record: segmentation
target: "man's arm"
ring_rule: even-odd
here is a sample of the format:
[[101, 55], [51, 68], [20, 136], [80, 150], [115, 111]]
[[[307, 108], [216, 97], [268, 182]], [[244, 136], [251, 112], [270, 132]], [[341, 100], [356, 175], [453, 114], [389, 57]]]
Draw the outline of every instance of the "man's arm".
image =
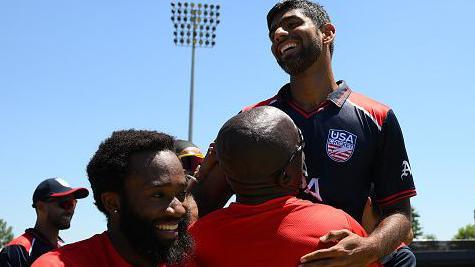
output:
[[320, 238], [320, 241], [325, 243], [334, 242], [338, 243], [327, 249], [323, 249], [307, 254], [301, 258], [302, 266], [310, 267], [329, 266], [329, 267], [346, 266], [366, 266], [371, 263], [388, 254], [395, 250], [408, 235], [411, 229], [410, 216], [410, 202], [408, 198], [395, 204], [385, 207], [382, 211], [383, 219], [368, 237], [362, 237], [350, 232], [346, 230], [336, 231], [332, 231]]

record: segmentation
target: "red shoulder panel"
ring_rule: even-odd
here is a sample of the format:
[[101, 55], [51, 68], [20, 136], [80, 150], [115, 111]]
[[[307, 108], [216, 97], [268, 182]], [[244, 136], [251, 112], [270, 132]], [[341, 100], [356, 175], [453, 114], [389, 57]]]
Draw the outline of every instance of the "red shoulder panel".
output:
[[353, 90], [348, 99], [352, 103], [358, 108], [362, 109], [373, 119], [371, 120], [375, 121], [381, 128], [383, 123], [386, 118], [387, 114], [390, 109], [389, 107], [370, 98], [355, 92]]
[[27, 250], [25, 251], [30, 251], [31, 245], [32, 245], [32, 241], [34, 237], [32, 234], [28, 233], [24, 233], [24, 234], [14, 239], [7, 244], [7, 246], [10, 245], [18, 245], [22, 246]]
[[242, 112], [250, 110], [257, 107], [270, 105], [271, 104], [277, 100], [277, 95], [273, 97], [268, 99], [252, 105], [244, 107], [242, 110]]

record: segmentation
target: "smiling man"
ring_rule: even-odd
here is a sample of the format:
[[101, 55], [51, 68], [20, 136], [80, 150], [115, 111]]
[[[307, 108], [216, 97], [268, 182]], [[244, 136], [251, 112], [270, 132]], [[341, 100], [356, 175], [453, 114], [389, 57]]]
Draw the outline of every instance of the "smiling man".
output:
[[32, 205], [36, 212], [37, 216], [35, 227], [27, 229], [25, 233], [11, 241], [0, 253], [0, 266], [17, 267], [30, 266], [32, 262], [45, 253], [50, 251], [59, 247], [63, 241], [59, 236], [59, 231], [69, 229], [72, 217], [73, 217], [77, 200], [88, 196], [89, 192], [84, 188], [71, 188], [64, 179], [56, 178], [51, 178], [45, 180], [38, 185], [34, 192]]
[[189, 214], [183, 205], [187, 183], [182, 166], [174, 151], [174, 139], [168, 135], [152, 131], [125, 130], [115, 132], [101, 144], [88, 165], [87, 170], [96, 205], [107, 217], [107, 231], [82, 241], [69, 245], [40, 257], [32, 266], [38, 267], [49, 266], [115, 266], [119, 267], [132, 266], [148, 266], [152, 267], [179, 263], [187, 258], [192, 246], [192, 241], [187, 232]]

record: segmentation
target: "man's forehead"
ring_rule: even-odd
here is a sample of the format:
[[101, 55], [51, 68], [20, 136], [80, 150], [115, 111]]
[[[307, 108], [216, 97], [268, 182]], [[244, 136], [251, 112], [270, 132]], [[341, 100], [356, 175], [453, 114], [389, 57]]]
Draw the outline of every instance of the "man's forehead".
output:
[[271, 25], [271, 29], [277, 24], [282, 21], [286, 19], [288, 19], [292, 17], [299, 17], [303, 19], [308, 18], [305, 14], [304, 15], [303, 9], [299, 8], [295, 9], [290, 9], [276, 14], [273, 19]]
[[152, 183], [157, 185], [161, 183], [165, 184], [170, 183], [171, 177], [176, 176], [184, 176], [183, 170], [180, 162], [176, 155], [171, 151], [162, 151], [157, 153], [141, 154], [134, 155], [132, 158], [132, 166], [134, 175], [142, 178], [145, 183]]

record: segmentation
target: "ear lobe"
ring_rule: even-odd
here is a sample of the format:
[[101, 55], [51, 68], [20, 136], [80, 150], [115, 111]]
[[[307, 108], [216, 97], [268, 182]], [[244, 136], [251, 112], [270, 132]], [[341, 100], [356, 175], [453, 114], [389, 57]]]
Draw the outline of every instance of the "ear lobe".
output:
[[320, 29], [323, 35], [323, 43], [326, 44], [330, 44], [335, 39], [336, 31], [335, 27], [334, 25], [330, 23], [325, 23]]
[[101, 200], [105, 209], [106, 209], [109, 215], [111, 215], [115, 213], [117, 213], [118, 210], [120, 210], [120, 198], [118, 194], [114, 192], [103, 192], [101, 196]]

